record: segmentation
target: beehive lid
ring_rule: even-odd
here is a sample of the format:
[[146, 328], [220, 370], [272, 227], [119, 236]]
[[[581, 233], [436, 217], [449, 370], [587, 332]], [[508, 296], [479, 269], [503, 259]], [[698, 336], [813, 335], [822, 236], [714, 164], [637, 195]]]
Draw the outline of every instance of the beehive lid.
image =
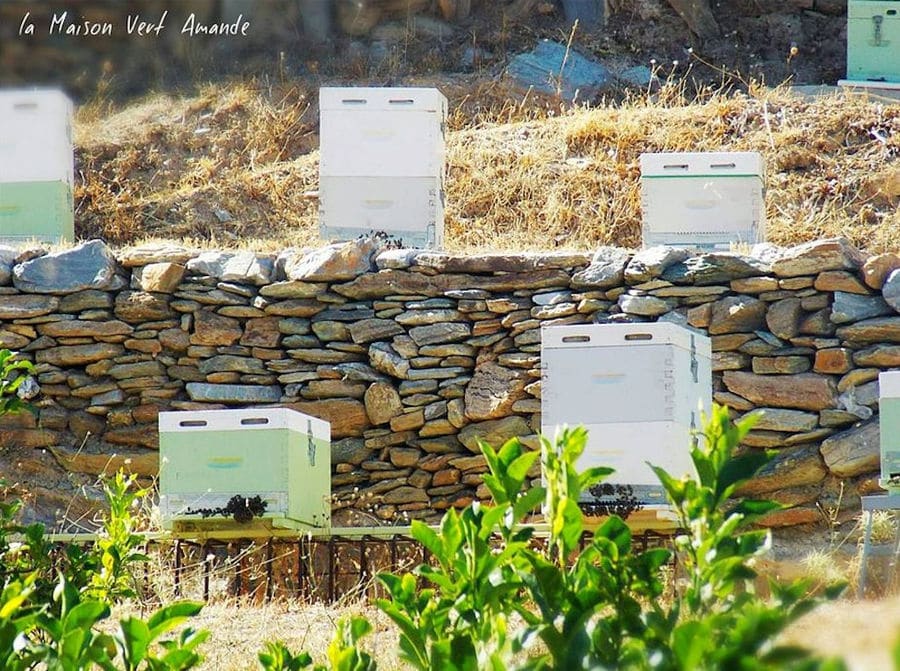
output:
[[757, 152], [684, 152], [682, 153], [645, 153], [640, 155], [641, 177], [646, 178], [720, 177], [763, 177], [766, 172], [762, 155]]
[[437, 88], [373, 87], [324, 87], [319, 89], [319, 102], [320, 110], [341, 110], [411, 112], [439, 112], [446, 115], [447, 99]]
[[693, 348], [700, 356], [711, 357], [711, 346], [709, 338], [703, 334], [665, 321], [649, 324], [613, 324], [591, 325], [547, 326], [542, 329], [542, 344], [546, 347], [578, 347], [621, 346], [640, 347], [670, 345], [689, 351]]
[[159, 433], [201, 431], [251, 431], [287, 429], [305, 434], [311, 427], [314, 438], [330, 440], [330, 424], [324, 420], [287, 408], [249, 408], [247, 409], [163, 412], [159, 413]]

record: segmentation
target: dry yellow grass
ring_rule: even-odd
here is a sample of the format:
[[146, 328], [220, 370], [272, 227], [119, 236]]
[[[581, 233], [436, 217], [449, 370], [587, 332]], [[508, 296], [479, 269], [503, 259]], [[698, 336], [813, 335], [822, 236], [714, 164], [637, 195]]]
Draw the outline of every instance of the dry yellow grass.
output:
[[[258, 668], [257, 655], [268, 641], [282, 640], [293, 652], [308, 651], [319, 664], [325, 661], [325, 653], [339, 617], [355, 614], [365, 615], [374, 624], [374, 631], [364, 641], [364, 646], [376, 660], [380, 669], [387, 671], [408, 668], [400, 662], [397, 652], [397, 633], [389, 619], [374, 607], [360, 604], [327, 607], [319, 604], [307, 605], [284, 603], [260, 605], [243, 602], [225, 602], [207, 605], [198, 617], [189, 622], [192, 627], [209, 629], [213, 634], [200, 650], [206, 659], [198, 668], [210, 671], [243, 671]], [[891, 649], [900, 637], [900, 595], [884, 599], [858, 602], [844, 600], [823, 605], [802, 618], [783, 633], [779, 642], [803, 646], [825, 656], [840, 656], [846, 660], [851, 671], [892, 671]], [[123, 615], [130, 610], [127, 606], [115, 615]]]
[[[705, 88], [690, 92], [684, 83], [669, 81], [660, 90], [589, 108], [565, 107], [550, 99], [519, 95], [496, 81], [446, 80], [435, 82], [452, 100], [448, 156], [446, 246], [452, 250], [543, 249], [553, 245], [590, 250], [603, 243], [632, 247], [640, 245], [639, 153], [650, 151], [756, 150], [766, 156], [769, 239], [778, 244], [790, 244], [841, 234], [872, 252], [900, 249], [900, 104], [840, 93], [807, 101], [783, 88], [750, 87], [748, 94]], [[318, 119], [315, 90], [298, 85], [262, 86], [246, 83], [208, 88], [194, 98], [153, 97], [115, 113], [106, 113], [100, 105], [85, 106], [77, 120], [76, 232], [81, 238], [100, 236], [116, 244], [127, 244], [146, 238], [189, 239], [212, 245], [271, 249], [317, 243]]]

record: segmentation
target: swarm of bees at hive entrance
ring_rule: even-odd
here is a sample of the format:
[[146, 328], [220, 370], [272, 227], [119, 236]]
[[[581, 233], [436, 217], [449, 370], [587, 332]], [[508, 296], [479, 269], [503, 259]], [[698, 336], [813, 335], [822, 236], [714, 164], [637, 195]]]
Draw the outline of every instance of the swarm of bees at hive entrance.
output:
[[186, 515], [199, 514], [204, 519], [216, 516], [226, 517], [231, 516], [236, 523], [245, 524], [251, 522], [254, 517], [262, 517], [266, 510], [268, 504], [260, 496], [246, 497], [239, 495], [234, 495], [224, 507], [192, 509], [187, 510]]
[[400, 249], [404, 248], [404, 244], [401, 238], [391, 236], [387, 232], [370, 230], [368, 233], [360, 234], [356, 239], [360, 241], [369, 238], [374, 238], [382, 249]]
[[[594, 496], [598, 501], [579, 503], [580, 507], [587, 516], [607, 516], [616, 515], [625, 520], [633, 513], [642, 509], [642, 505], [634, 495], [633, 487], [629, 485], [618, 485], [604, 483], [595, 485], [589, 489], [590, 494]], [[605, 502], [598, 500], [605, 498]]]

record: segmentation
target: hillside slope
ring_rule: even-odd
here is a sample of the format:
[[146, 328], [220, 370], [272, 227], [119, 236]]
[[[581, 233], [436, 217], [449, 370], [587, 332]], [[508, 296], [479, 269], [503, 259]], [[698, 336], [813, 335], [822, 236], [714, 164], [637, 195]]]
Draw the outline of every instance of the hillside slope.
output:
[[[451, 123], [448, 135], [447, 246], [452, 249], [545, 248], [551, 244], [588, 250], [602, 243], [632, 247], [640, 245], [639, 153], [651, 151], [755, 150], [766, 156], [768, 236], [776, 244], [790, 244], [840, 234], [871, 252], [900, 248], [900, 105], [840, 94], [808, 100], [781, 89], [750, 88], [750, 94], [710, 90], [688, 91], [677, 81], [667, 81], [655, 92], [592, 108], [563, 108], [555, 101], [522, 96], [493, 80], [453, 79], [417, 83], [438, 85], [451, 99]], [[111, 114], [82, 106], [76, 125], [76, 233], [81, 238], [100, 237], [118, 245], [148, 238], [187, 238], [199, 243], [267, 249], [317, 243], [318, 115], [315, 93], [296, 84], [265, 88], [243, 83], [208, 89], [193, 98], [152, 97]]]

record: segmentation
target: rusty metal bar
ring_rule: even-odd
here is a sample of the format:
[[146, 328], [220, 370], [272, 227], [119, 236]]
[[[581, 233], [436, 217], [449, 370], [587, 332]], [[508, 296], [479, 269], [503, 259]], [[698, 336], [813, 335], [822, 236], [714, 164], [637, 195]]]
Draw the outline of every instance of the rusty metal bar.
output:
[[267, 542], [266, 547], [266, 586], [265, 599], [266, 603], [271, 602], [273, 594], [274, 585], [273, 584], [273, 573], [274, 569], [273, 564], [274, 560], [273, 539], [269, 538]]
[[181, 540], [176, 540], [174, 544], [174, 551], [175, 555], [174, 560], [175, 565], [174, 570], [174, 596], [177, 598], [181, 596], [181, 585], [182, 563]]
[[335, 549], [334, 545], [335, 541], [334, 537], [329, 537], [327, 542], [328, 556], [328, 602], [331, 603], [335, 602]]

